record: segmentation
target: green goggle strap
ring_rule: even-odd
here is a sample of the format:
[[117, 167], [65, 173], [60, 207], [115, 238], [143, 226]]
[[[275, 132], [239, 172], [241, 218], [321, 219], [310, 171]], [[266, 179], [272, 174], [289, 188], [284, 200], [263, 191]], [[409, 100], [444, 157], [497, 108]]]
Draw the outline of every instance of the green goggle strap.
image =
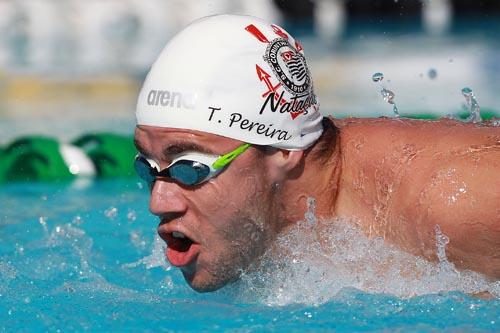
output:
[[229, 164], [231, 162], [238, 156], [248, 149], [251, 145], [252, 144], [246, 143], [245, 143], [234, 150], [218, 158], [212, 165], [213, 168], [217, 170], [222, 168]]

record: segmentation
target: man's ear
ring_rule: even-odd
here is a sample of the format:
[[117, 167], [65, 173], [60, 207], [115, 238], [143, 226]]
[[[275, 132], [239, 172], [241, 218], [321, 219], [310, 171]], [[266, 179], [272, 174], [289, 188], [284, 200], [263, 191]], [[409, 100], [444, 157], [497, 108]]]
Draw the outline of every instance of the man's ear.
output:
[[303, 163], [304, 151], [302, 150], [292, 151], [274, 148], [270, 148], [267, 153], [266, 162], [267, 166], [268, 176], [273, 182], [280, 182], [292, 176], [297, 171], [303, 167]]

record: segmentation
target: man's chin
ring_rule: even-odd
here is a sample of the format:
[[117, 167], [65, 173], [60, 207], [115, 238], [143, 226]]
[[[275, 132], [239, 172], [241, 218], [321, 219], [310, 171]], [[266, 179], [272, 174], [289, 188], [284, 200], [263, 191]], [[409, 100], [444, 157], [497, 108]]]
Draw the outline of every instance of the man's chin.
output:
[[237, 279], [238, 278], [231, 279], [227, 279], [217, 278], [203, 271], [194, 272], [190, 271], [186, 271], [182, 271], [184, 277], [186, 281], [192, 289], [200, 293], [212, 292], [217, 290]]

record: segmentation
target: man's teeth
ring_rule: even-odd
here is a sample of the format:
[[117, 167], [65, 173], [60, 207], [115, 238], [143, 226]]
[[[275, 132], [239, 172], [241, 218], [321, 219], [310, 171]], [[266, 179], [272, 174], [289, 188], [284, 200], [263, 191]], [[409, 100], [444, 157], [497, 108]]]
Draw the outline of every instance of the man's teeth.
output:
[[186, 237], [183, 233], [175, 231], [172, 234], [173, 237], [178, 238], [186, 238]]

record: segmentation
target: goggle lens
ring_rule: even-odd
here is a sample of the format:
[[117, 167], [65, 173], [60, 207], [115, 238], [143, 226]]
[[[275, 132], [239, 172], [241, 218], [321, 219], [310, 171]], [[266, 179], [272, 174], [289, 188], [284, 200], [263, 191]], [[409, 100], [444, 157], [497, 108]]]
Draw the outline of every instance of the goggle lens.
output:
[[199, 162], [186, 160], [181, 160], [172, 165], [169, 169], [170, 177], [183, 184], [188, 185], [194, 185], [199, 183], [207, 177], [210, 172], [210, 168], [207, 166]]
[[149, 161], [145, 158], [141, 156], [137, 156], [134, 162], [134, 166], [135, 170], [139, 177], [149, 184], [155, 181], [157, 170], [150, 165]]

